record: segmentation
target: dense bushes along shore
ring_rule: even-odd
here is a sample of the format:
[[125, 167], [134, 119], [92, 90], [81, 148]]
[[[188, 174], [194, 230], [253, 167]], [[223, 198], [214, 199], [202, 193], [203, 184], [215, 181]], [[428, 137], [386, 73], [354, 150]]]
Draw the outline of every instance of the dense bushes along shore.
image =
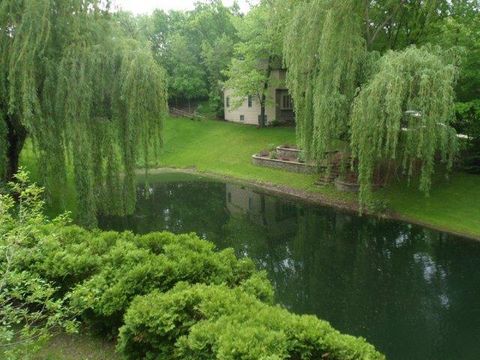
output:
[[118, 336], [118, 350], [128, 359], [384, 359], [382, 355], [363, 339], [341, 334], [324, 321], [312, 316], [297, 316], [273, 303], [273, 289], [264, 272], [257, 271], [250, 259], [237, 259], [232, 249], [216, 251], [213, 244], [198, 238], [195, 234], [177, 235], [165, 232], [138, 236], [128, 232], [124, 233], [92, 231], [69, 225], [66, 215], [49, 222], [44, 216], [40, 188], [28, 184], [26, 174], [17, 175], [18, 182], [8, 194], [0, 195], [0, 237], [2, 282], [0, 286], [1, 323], [0, 328], [1, 358], [25, 358], [40, 340], [48, 337], [52, 330], [61, 326], [73, 331], [82, 323], [106, 335]]

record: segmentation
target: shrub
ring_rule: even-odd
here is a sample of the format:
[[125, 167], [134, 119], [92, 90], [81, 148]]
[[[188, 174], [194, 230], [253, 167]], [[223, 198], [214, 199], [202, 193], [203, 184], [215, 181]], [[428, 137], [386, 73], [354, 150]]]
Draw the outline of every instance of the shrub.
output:
[[280, 307], [263, 303], [247, 289], [242, 287], [232, 289], [222, 285], [200, 285], [178, 284], [174, 289], [166, 293], [155, 291], [149, 294], [135, 299], [125, 315], [125, 324], [120, 330], [118, 349], [129, 359], [174, 359], [197, 360], [222, 359], [226, 360], [289, 359], [382, 359], [385, 358], [363, 339], [341, 334], [324, 321], [320, 320], [313, 316], [300, 316], [292, 314]]
[[[167, 291], [180, 281], [192, 283], [219, 284], [235, 287], [250, 279], [256, 272], [253, 262], [248, 259], [238, 260], [231, 248], [217, 253], [213, 244], [200, 239], [195, 234], [177, 235], [166, 233], [154, 233], [144, 236], [137, 236], [134, 241], [118, 241], [106, 254], [101, 257], [101, 269], [89, 279], [76, 287], [71, 294], [72, 304], [77, 311], [81, 312], [94, 324], [101, 325], [101, 331], [115, 331], [122, 323], [124, 313], [135, 296], [149, 293], [153, 290]], [[273, 292], [272, 290], [262, 289], [263, 293]]]
[[19, 266], [30, 271], [34, 271], [40, 275], [45, 279], [56, 283], [59, 288], [64, 292], [98, 272], [102, 265], [101, 256], [107, 252], [118, 240], [133, 237], [129, 233], [120, 234], [113, 232], [90, 232], [76, 226], [65, 226], [59, 227], [51, 226], [47, 226], [42, 229], [41, 236], [37, 236], [34, 246], [23, 248], [24, 255], [22, 257], [23, 261]]
[[76, 325], [69, 310], [64, 304], [65, 298], [56, 296], [56, 284], [45, 279], [34, 271], [26, 268], [27, 260], [36, 255], [34, 251], [29, 250], [37, 243], [38, 237], [42, 236], [45, 227], [58, 228], [65, 226], [66, 217], [62, 216], [56, 219], [51, 223], [43, 214], [42, 188], [28, 184], [28, 175], [21, 170], [16, 176], [16, 183], [9, 183], [8, 189], [0, 189], [0, 345], [0, 358], [9, 360], [18, 359], [31, 359], [35, 351], [39, 349], [50, 336], [52, 328], [63, 328], [69, 331], [74, 330]]

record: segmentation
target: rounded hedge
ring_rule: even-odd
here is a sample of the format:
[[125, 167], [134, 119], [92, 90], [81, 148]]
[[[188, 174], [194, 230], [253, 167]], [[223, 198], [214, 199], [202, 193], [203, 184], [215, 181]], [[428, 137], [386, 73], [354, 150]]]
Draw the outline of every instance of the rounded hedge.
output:
[[212, 243], [201, 239], [195, 234], [176, 235], [166, 232], [138, 235], [128, 232], [122, 233], [85, 230], [75, 226], [60, 226], [50, 224], [39, 228], [34, 238], [24, 244], [16, 267], [57, 286], [57, 297], [66, 299], [65, 303], [79, 319], [106, 334], [117, 334], [119, 327], [118, 350], [128, 359], [250, 359], [384, 359], [382, 355], [363, 339], [341, 334], [324, 321], [312, 316], [297, 316], [273, 304], [274, 292], [265, 272], [257, 271], [251, 259], [238, 259], [231, 248], [218, 252]]
[[363, 339], [341, 334], [324, 321], [312, 316], [303, 316], [295, 315], [280, 307], [264, 303], [247, 289], [241, 287], [233, 289], [223, 285], [188, 284], [180, 283], [173, 289], [167, 292], [154, 291], [147, 295], [135, 298], [128, 310], [124, 320], [125, 324], [121, 327], [118, 343], [118, 350], [125, 355], [127, 359], [173, 359], [200, 360], [221, 359], [225, 360], [292, 359], [382, 359], [385, 358]]

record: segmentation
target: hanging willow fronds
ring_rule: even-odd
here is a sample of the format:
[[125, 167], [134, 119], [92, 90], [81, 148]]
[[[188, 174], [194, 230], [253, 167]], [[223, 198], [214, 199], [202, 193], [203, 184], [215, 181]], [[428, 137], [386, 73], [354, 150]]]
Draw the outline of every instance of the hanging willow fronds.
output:
[[[304, 0], [293, 3], [292, 16], [286, 31], [284, 49], [284, 59], [287, 70], [287, 83], [293, 99], [296, 113], [298, 142], [308, 157], [319, 162], [325, 159], [325, 154], [334, 141], [342, 140], [351, 145], [354, 161], [358, 160], [361, 189], [360, 199], [363, 206], [368, 202], [374, 172], [380, 161], [396, 159], [408, 177], [412, 177], [416, 167], [420, 167], [420, 188], [425, 194], [429, 192], [437, 153], [451, 167], [458, 143], [450, 124], [453, 117], [454, 87], [457, 70], [454, 62], [447, 59], [447, 52], [430, 47], [410, 48], [400, 52], [390, 51], [383, 55], [368, 49], [375, 36], [371, 36], [371, 27], [381, 30], [384, 20], [378, 17], [379, 26], [370, 21], [371, 10], [380, 4], [375, 1], [341, 0]], [[404, 118], [404, 113], [410, 109], [421, 116]], [[407, 11], [400, 5], [393, 2], [379, 7], [395, 5], [396, 11]], [[436, 0], [422, 5], [430, 13]], [[392, 14], [379, 13], [391, 20]], [[408, 123], [402, 124], [403, 118]]]
[[292, 95], [297, 117], [298, 141], [308, 157], [318, 160], [322, 159], [334, 139], [347, 139], [348, 131], [348, 122], [351, 106], [366, 57], [365, 41], [362, 37], [362, 19], [359, 15], [362, 8], [362, 2], [351, 0], [330, 1], [320, 0], [300, 2], [295, 8], [293, 16], [286, 33], [284, 49], [285, 64], [288, 69], [287, 83]]
[[456, 132], [450, 125], [454, 118], [454, 85], [457, 74], [457, 70], [453, 63], [440, 54], [440, 50], [428, 47], [420, 48], [410, 47], [400, 52], [391, 51], [384, 55], [380, 62], [378, 71], [362, 89], [354, 103], [351, 121], [351, 141], [353, 157], [358, 159], [359, 166], [360, 198], [362, 204], [366, 204], [370, 196], [373, 174], [377, 163], [382, 160], [397, 160], [401, 165], [405, 174], [410, 178], [416, 166], [420, 166], [420, 190], [426, 193], [430, 190], [436, 155], [440, 154], [443, 161], [451, 168], [457, 149]]
[[[154, 61], [148, 45], [126, 38], [117, 30], [102, 0], [32, 0], [28, 1], [4, 0], [0, 3], [0, 48], [2, 55], [0, 62], [0, 114], [2, 145], [9, 143], [5, 133], [6, 123], [12, 128], [25, 129], [32, 140], [47, 189], [60, 189], [65, 185], [67, 158], [73, 167], [80, 222], [85, 225], [95, 225], [96, 213], [101, 212], [124, 214], [133, 211], [135, 203], [134, 169], [141, 155], [146, 165], [158, 154], [161, 144], [162, 126], [167, 107], [165, 72]], [[0, 161], [4, 152], [4, 146], [0, 146]]]

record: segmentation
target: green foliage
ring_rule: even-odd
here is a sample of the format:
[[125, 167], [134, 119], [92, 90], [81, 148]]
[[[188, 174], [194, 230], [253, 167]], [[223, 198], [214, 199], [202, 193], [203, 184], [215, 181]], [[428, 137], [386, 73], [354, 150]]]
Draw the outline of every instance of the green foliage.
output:
[[457, 119], [455, 126], [459, 132], [468, 136], [468, 139], [464, 139], [462, 142], [461, 168], [469, 173], [480, 174], [480, 99], [463, 103], [456, 103], [456, 109]]
[[[72, 162], [79, 206], [79, 223], [91, 226], [96, 224], [96, 213], [105, 211], [123, 214], [132, 211], [135, 199], [133, 172], [139, 155], [150, 158], [159, 153], [163, 117], [166, 111], [166, 89], [164, 72], [155, 62], [148, 47], [143, 43], [124, 37], [107, 11], [98, 0], [67, 0], [57, 1], [45, 0], [21, 2], [6, 0], [0, 6], [0, 49], [3, 55], [0, 64], [0, 109], [2, 125], [0, 135], [4, 135], [5, 123], [18, 133], [26, 132], [32, 139], [48, 193], [65, 186], [66, 161]], [[10, 148], [14, 144], [10, 138]]]
[[435, 49], [411, 47], [401, 52], [389, 52], [381, 60], [378, 71], [368, 83], [364, 86], [355, 100], [351, 122], [351, 141], [353, 157], [358, 159], [360, 190], [360, 200], [363, 205], [369, 200], [373, 175], [376, 165], [380, 160], [389, 159], [398, 160], [404, 172], [410, 178], [420, 166], [420, 190], [426, 193], [430, 190], [432, 176], [434, 172], [436, 156], [440, 153], [443, 161], [451, 168], [457, 151], [456, 131], [450, 126], [454, 118], [454, 84], [457, 73], [456, 67], [447, 59], [435, 53]]
[[400, 50], [413, 44], [422, 45], [429, 41], [429, 37], [433, 34], [438, 34], [438, 26], [453, 13], [455, 13], [457, 8], [461, 7], [468, 3], [473, 3], [476, 1], [464, 0], [454, 1], [442, 0], [406, 1], [387, 0], [371, 1], [365, 2], [365, 7], [364, 12], [365, 20], [369, 26], [365, 28], [365, 37], [369, 50], [376, 50], [382, 52], [389, 49]]
[[225, 286], [191, 285], [181, 283], [169, 292], [163, 293], [155, 291], [145, 296], [136, 298], [125, 316], [125, 324], [120, 331], [118, 349], [126, 355], [127, 359], [149, 359], [158, 358], [181, 359], [287, 359], [318, 359], [327, 357], [331, 359], [381, 359], [385, 358], [363, 339], [342, 335], [327, 323], [312, 316], [300, 316], [294, 315], [283, 309], [260, 301], [244, 288], [231, 289]]
[[210, 86], [209, 99], [211, 104], [214, 104], [214, 108], [216, 116], [223, 118], [224, 110], [223, 84], [226, 79], [224, 72], [228, 67], [234, 53], [234, 45], [236, 41], [236, 38], [230, 37], [225, 34], [215, 40], [212, 44], [205, 42], [202, 45], [202, 58], [207, 70], [208, 79]]
[[7, 142], [8, 130], [7, 125], [5, 121], [4, 115], [0, 109], [0, 186], [2, 182], [6, 177], [7, 173], [7, 165], [8, 147]]
[[[407, 45], [425, 39], [423, 25], [431, 31], [452, 11], [448, 1], [434, 0], [412, 4], [408, 2], [343, 0], [339, 1], [311, 0], [293, 5], [293, 16], [286, 30], [284, 53], [285, 63], [288, 68], [287, 83], [292, 95], [297, 117], [297, 136], [300, 147], [305, 150], [306, 157], [320, 162], [325, 159], [325, 153], [335, 140], [349, 141], [354, 156], [359, 162], [359, 178], [361, 186], [360, 202], [363, 207], [369, 202], [373, 173], [380, 160], [391, 159], [397, 160], [409, 178], [416, 175], [415, 168], [420, 166], [420, 189], [426, 193], [430, 190], [437, 152], [441, 153], [442, 159], [451, 167], [458, 144], [452, 127], [455, 95], [454, 90], [458, 69], [458, 61], [451, 58], [451, 52], [430, 46], [419, 48], [409, 47], [402, 51], [393, 52], [390, 48]], [[409, 117], [408, 124], [403, 124], [404, 111], [415, 110], [422, 114], [421, 118]]]
[[[235, 57], [233, 58], [226, 74], [229, 77], [225, 84], [225, 87], [233, 90], [233, 106], [238, 107], [244, 100], [247, 96], [255, 96], [262, 109], [262, 115], [265, 115], [265, 108], [266, 102], [274, 99], [267, 99], [267, 91], [272, 80], [271, 75], [272, 70], [281, 68], [282, 47], [281, 40], [281, 31], [280, 23], [276, 17], [272, 15], [272, 10], [267, 2], [261, 2], [260, 4], [252, 8], [248, 14], [242, 19], [237, 19], [236, 24], [240, 41], [235, 48]], [[259, 124], [261, 126], [265, 125], [265, 120], [260, 117]]]
[[202, 68], [197, 65], [199, 61], [189, 47], [189, 39], [185, 36], [178, 34], [174, 34], [170, 40], [170, 46], [169, 59], [172, 63], [170, 77], [170, 93], [173, 98], [184, 99], [202, 99], [208, 96], [208, 92], [206, 81], [206, 73]]
[[346, 140], [348, 132], [348, 119], [355, 92], [362, 75], [362, 66], [366, 60], [365, 42], [361, 35], [362, 19], [359, 15], [360, 2], [347, 0], [334, 2], [318, 0], [298, 4], [295, 8], [293, 17], [286, 30], [284, 50], [285, 63], [288, 69], [287, 76], [287, 85], [291, 93], [295, 107], [297, 126], [297, 139], [300, 147], [305, 150], [306, 157], [319, 160], [324, 159], [324, 154], [336, 139]]
[[216, 114], [221, 115], [223, 111], [223, 99], [222, 84], [226, 79], [223, 73], [232, 57], [234, 44], [238, 41], [237, 32], [233, 24], [234, 18], [239, 16], [236, 6], [228, 7], [224, 6], [221, 0], [197, 1], [193, 10], [185, 12], [177, 11], [165, 12], [157, 9], [151, 16], [144, 18], [136, 18], [137, 28], [136, 32], [144, 33], [151, 43], [153, 51], [158, 62], [167, 70], [169, 81], [169, 91], [170, 101], [181, 104], [195, 100], [203, 100], [207, 98], [214, 105]]
[[187, 281], [191, 283], [224, 284], [231, 286], [237, 286], [254, 274], [255, 268], [252, 262], [248, 260], [237, 260], [231, 249], [215, 253], [213, 244], [201, 240], [193, 234], [175, 236], [169, 233], [152, 234], [136, 238], [132, 241], [126, 240], [118, 241], [101, 260], [102, 266], [96, 274], [75, 288], [72, 293], [72, 305], [97, 324], [101, 324], [102, 330], [115, 331], [122, 322], [123, 314], [134, 297], [138, 295], [146, 294], [155, 289], [163, 292], [168, 290], [178, 281]]
[[[54, 328], [64, 328], [69, 331], [74, 331], [76, 326], [73, 320], [73, 315], [65, 305], [66, 299], [62, 297], [56, 296], [56, 284], [45, 279], [37, 274], [34, 270], [24, 268], [23, 263], [32, 253], [24, 251], [31, 246], [42, 232], [42, 227], [50, 224], [57, 227], [65, 226], [67, 219], [64, 215], [50, 223], [44, 216], [42, 212], [44, 203], [41, 199], [43, 190], [35, 185], [29, 185], [26, 173], [21, 172], [15, 177], [16, 183], [10, 183], [11, 193], [0, 194], [0, 271], [1, 275], [0, 286], [0, 358], [5, 359], [30, 359], [34, 353], [48, 338]], [[14, 197], [18, 199], [16, 203]]]
[[462, 0], [460, 1], [448, 2], [448, 16], [442, 15], [440, 20], [435, 21], [433, 26], [429, 29], [423, 30], [425, 39], [424, 42], [429, 42], [445, 49], [454, 48], [460, 49], [460, 67], [459, 78], [455, 88], [458, 101], [463, 103], [478, 100], [480, 97], [480, 75], [478, 71], [480, 64], [480, 4], [476, 1]]

